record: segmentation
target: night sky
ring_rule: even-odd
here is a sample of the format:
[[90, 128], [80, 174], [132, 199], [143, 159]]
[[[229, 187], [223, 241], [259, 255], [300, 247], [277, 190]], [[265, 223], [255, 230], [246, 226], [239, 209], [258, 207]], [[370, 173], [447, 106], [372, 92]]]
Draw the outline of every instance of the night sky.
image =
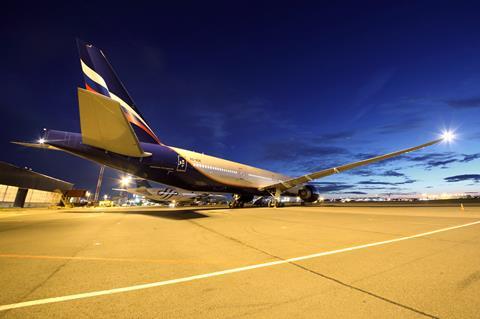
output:
[[[261, 4], [246, 1], [217, 3], [199, 2], [142, 6], [133, 1], [128, 7], [115, 3], [79, 1], [61, 6], [40, 2], [38, 6], [3, 4], [0, 23], [2, 44], [1, 57], [1, 160], [72, 182], [79, 188], [94, 190], [99, 166], [64, 153], [30, 149], [11, 144], [12, 140], [33, 141], [40, 136], [42, 128], [80, 132], [76, 88], [84, 84], [74, 39], [78, 37], [102, 49], [112, 64], [150, 125], [164, 143], [292, 175], [297, 175], [416, 145], [437, 138], [443, 129], [455, 129], [459, 138], [451, 145], [442, 144], [392, 160], [319, 180], [318, 184], [323, 193], [350, 195], [461, 192], [479, 192], [480, 185], [480, 4], [441, 1], [343, 2], [336, 4], [282, 6], [277, 1]], [[103, 193], [111, 191], [121, 173], [108, 169]]]

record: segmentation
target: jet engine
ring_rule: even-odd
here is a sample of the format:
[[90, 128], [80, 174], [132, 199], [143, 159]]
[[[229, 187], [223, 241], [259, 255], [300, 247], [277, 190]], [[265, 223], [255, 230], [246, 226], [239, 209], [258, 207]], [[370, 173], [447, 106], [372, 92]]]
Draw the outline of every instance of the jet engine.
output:
[[319, 198], [319, 194], [315, 192], [317, 191], [314, 187], [310, 185], [306, 185], [298, 191], [298, 195], [303, 201], [308, 202], [313, 202], [315, 201]]

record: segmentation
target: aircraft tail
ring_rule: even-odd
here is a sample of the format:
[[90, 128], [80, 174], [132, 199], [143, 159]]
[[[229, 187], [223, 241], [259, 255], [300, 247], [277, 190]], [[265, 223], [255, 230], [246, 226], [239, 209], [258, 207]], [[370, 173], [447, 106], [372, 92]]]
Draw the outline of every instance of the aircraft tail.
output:
[[161, 143], [140, 112], [104, 54], [101, 50], [78, 39], [77, 44], [80, 57], [80, 61], [85, 81], [85, 86], [87, 90], [103, 95], [120, 103], [127, 119], [131, 125], [140, 142], [153, 143]]

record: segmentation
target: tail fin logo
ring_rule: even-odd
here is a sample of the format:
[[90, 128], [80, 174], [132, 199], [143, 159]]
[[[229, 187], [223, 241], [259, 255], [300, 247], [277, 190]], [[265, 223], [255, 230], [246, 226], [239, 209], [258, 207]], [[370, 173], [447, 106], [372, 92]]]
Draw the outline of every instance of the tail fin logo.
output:
[[81, 66], [84, 76], [86, 89], [93, 92], [106, 96], [120, 103], [128, 120], [131, 124], [138, 138], [142, 142], [155, 143], [162, 144], [158, 138], [141, 115], [130, 96], [116, 74], [108, 61], [102, 51], [95, 47], [77, 40], [78, 47], [80, 55], [80, 60]]

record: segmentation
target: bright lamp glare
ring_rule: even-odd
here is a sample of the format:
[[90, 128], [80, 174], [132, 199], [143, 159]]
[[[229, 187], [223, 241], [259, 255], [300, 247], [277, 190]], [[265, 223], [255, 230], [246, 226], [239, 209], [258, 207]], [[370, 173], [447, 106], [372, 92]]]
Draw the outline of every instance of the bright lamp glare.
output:
[[130, 185], [129, 184], [131, 181], [131, 176], [125, 176], [121, 178], [121, 184], [124, 186]]
[[449, 142], [453, 141], [455, 138], [455, 134], [451, 131], [444, 131], [442, 135], [442, 137], [444, 141]]
[[44, 138], [40, 138], [38, 141], [39, 144], [44, 144], [45, 143], [45, 139]]

